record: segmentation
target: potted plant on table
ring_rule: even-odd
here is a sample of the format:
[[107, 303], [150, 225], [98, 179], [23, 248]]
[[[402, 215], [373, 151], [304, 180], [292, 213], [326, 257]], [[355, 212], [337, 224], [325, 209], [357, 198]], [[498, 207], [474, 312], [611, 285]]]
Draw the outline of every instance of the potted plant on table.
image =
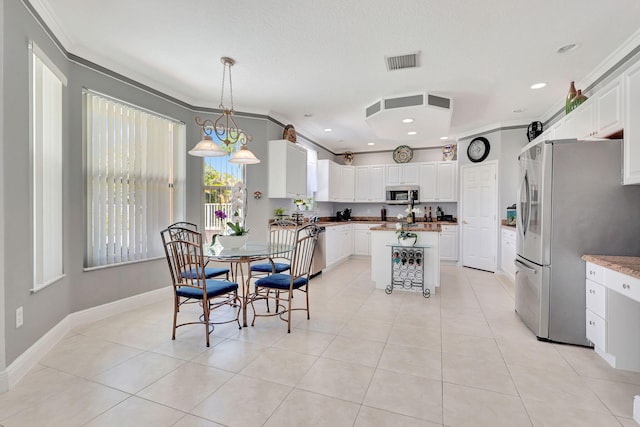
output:
[[[418, 234], [407, 230], [407, 226], [406, 219], [404, 215], [400, 213], [396, 217], [401, 221], [396, 223], [396, 231], [398, 243], [403, 246], [413, 246], [417, 241]], [[414, 208], [410, 210], [410, 213], [417, 213], [413, 211]]]
[[[235, 184], [232, 193], [232, 208], [234, 211], [232, 218], [234, 220], [226, 222], [228, 235], [217, 235], [217, 242], [225, 248], [233, 249], [242, 247], [247, 242], [249, 229], [244, 227], [242, 216], [240, 214], [244, 206], [244, 195], [245, 189], [241, 182]], [[215, 213], [215, 217], [222, 220], [227, 219], [227, 214], [221, 210], [217, 210]]]

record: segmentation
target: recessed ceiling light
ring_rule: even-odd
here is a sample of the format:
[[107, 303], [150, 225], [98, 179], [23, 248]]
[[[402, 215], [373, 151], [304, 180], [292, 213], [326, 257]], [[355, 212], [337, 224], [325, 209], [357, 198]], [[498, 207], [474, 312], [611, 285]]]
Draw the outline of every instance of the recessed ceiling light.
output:
[[313, 117], [313, 114], [309, 113], [305, 113], [304, 116], [304, 117], [308, 118]]
[[448, 136], [444, 136], [439, 138], [441, 139], [439, 140], [447, 140], [448, 138]]
[[561, 54], [566, 53], [573, 50], [577, 49], [578, 45], [579, 44], [574, 43], [570, 43], [570, 44], [565, 45], [557, 49], [557, 53]]
[[415, 131], [410, 131], [406, 133], [409, 135], [415, 135], [418, 133]]
[[333, 130], [330, 128], [325, 128], [324, 131], [326, 132], [330, 132]]
[[370, 142], [366, 144], [370, 146], [372, 146], [376, 144], [374, 142]]
[[540, 89], [546, 86], [546, 83], [542, 82], [538, 83], [537, 83], [530, 86], [531, 89]]
[[516, 113], [522, 113], [526, 111], [526, 109], [522, 108], [518, 109], [514, 109], [513, 112]]
[[404, 123], [410, 123], [414, 122], [414, 119], [410, 118], [406, 118], [401, 121]]

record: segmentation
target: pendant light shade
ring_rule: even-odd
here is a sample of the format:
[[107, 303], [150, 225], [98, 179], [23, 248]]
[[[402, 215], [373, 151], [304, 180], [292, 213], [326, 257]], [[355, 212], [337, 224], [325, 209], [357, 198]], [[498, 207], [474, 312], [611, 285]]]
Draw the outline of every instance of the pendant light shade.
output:
[[237, 151], [229, 161], [230, 163], [241, 164], [255, 164], [260, 163], [260, 160], [248, 149], [246, 145], [242, 145], [239, 151]]
[[201, 141], [197, 143], [195, 147], [187, 152], [191, 155], [201, 157], [215, 157], [224, 156], [227, 154], [223, 151], [222, 151], [218, 144], [215, 143], [210, 135], [205, 135]]

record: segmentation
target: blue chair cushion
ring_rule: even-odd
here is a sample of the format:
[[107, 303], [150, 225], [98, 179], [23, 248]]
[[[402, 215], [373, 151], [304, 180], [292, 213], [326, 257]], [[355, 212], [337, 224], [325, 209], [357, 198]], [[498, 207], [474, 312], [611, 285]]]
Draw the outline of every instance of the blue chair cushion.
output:
[[265, 263], [261, 264], [255, 264], [250, 267], [251, 271], [261, 272], [266, 273], [270, 273], [273, 271], [273, 267], [275, 266], [275, 273], [281, 273], [289, 269], [290, 265], [286, 263], [274, 263], [274, 265], [270, 263]]
[[[238, 289], [238, 284], [236, 283], [223, 280], [209, 279], [206, 281], [207, 297], [209, 298], [221, 295], [235, 291]], [[182, 286], [176, 290], [176, 294], [181, 297], [196, 299], [203, 299], [203, 293], [201, 289], [187, 286]]]
[[[205, 267], [204, 272], [206, 280], [207, 279], [222, 275], [229, 273], [229, 268], [219, 268]], [[199, 278], [198, 271], [193, 270], [193, 274], [191, 271], [181, 273], [183, 278]]]
[[[254, 284], [258, 287], [264, 287], [276, 289], [280, 289], [284, 290], [289, 289], [290, 284], [291, 276], [286, 274], [273, 274], [266, 277], [258, 279]], [[307, 277], [300, 277], [295, 279], [293, 284], [293, 288], [297, 289], [303, 286], [307, 283]]]

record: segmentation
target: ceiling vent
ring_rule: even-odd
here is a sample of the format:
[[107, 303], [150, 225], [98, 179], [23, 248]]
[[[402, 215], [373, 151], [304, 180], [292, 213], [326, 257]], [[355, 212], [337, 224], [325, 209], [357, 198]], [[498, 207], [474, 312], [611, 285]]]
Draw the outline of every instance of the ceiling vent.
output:
[[389, 56], [385, 57], [386, 66], [388, 71], [410, 68], [414, 68], [418, 67], [419, 51], [407, 54], [394, 56]]
[[[368, 124], [379, 138], [398, 140], [412, 140], [424, 142], [432, 140], [440, 142], [440, 137], [448, 135], [452, 114], [452, 99], [444, 97], [425, 93], [418, 93], [409, 95], [384, 98], [376, 101], [365, 108], [365, 117]], [[413, 119], [412, 124], [405, 124], [401, 121], [407, 118]], [[409, 135], [409, 131], [417, 133]]]

